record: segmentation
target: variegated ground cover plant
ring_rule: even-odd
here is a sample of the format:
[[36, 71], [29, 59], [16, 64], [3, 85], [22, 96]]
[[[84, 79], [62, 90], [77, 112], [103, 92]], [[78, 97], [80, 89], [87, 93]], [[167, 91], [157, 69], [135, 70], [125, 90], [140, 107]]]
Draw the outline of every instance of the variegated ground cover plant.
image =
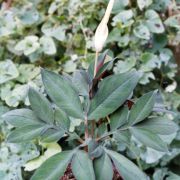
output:
[[[133, 91], [137, 84], [141, 74], [135, 70], [126, 73], [115, 75], [110, 74], [114, 59], [104, 63], [106, 52], [98, 58], [95, 78], [93, 74], [94, 63], [90, 65], [87, 71], [83, 70], [76, 71], [72, 76], [60, 75], [44, 69], [41, 70], [42, 81], [48, 96], [46, 97], [31, 87], [28, 94], [31, 106], [31, 109], [18, 109], [10, 111], [2, 116], [5, 120], [16, 128], [8, 137], [8, 142], [16, 143], [29, 141], [35, 138], [39, 138], [44, 142], [52, 142], [57, 141], [65, 136], [67, 141], [77, 140], [75, 149], [69, 149], [53, 156], [46, 161], [42, 165], [31, 178], [33, 180], [42, 180], [46, 179], [53, 180], [59, 180], [63, 175], [70, 163], [73, 174], [77, 180], [84, 180], [105, 179], [109, 180], [113, 179], [114, 169], [116, 169], [124, 180], [132, 180], [136, 179], [143, 180], [149, 179], [136, 165], [124, 156], [113, 150], [112, 141], [121, 141], [128, 144], [131, 136], [146, 146], [162, 152], [168, 152], [168, 147], [158, 135], [168, 135], [174, 133], [178, 128], [174, 122], [158, 116], [153, 111], [156, 101], [157, 91], [152, 91], [144, 95], [134, 102], [133, 97]], [[69, 131], [70, 125], [70, 121], [72, 121], [72, 117], [76, 119], [81, 119], [82, 121], [80, 125], [73, 133]]]

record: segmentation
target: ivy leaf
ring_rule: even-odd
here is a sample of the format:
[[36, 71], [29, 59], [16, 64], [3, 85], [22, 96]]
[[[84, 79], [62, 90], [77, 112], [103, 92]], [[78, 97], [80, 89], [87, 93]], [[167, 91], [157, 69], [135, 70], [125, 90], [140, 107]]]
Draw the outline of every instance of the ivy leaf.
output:
[[57, 26], [57, 24], [53, 24], [52, 22], [47, 22], [44, 24], [43, 25], [41, 29], [43, 33], [47, 36], [53, 37], [60, 41], [64, 41], [66, 40], [65, 29], [66, 31], [66, 26], [62, 25], [61, 26]]
[[7, 137], [8, 142], [13, 143], [17, 143], [29, 141], [35, 138], [40, 136], [43, 131], [46, 128], [43, 123], [42, 125], [39, 124], [35, 125], [29, 125], [21, 127], [16, 129], [11, 133], [9, 134], [8, 139]]
[[42, 49], [45, 54], [50, 55], [54, 55], [56, 52], [56, 47], [54, 41], [51, 37], [46, 36], [42, 36], [40, 39], [40, 44], [42, 45]]
[[171, 50], [166, 48], [164, 48], [160, 50], [159, 53], [160, 53], [159, 56], [161, 61], [165, 63], [165, 65], [167, 65], [169, 61], [173, 56], [173, 54]]
[[154, 149], [162, 152], [166, 152], [168, 151], [167, 146], [159, 136], [148, 130], [146, 130], [139, 128], [135, 127], [131, 127], [130, 130], [130, 131], [136, 139], [142, 143], [144, 145], [148, 147], [150, 147]]
[[157, 67], [160, 68], [161, 64], [161, 62], [158, 58], [158, 56], [151, 53], [145, 52], [147, 53], [143, 53], [140, 58], [140, 59], [142, 63], [141, 68], [140, 66], [140, 70], [144, 71], [142, 72], [147, 72], [151, 71], [155, 68]]
[[39, 39], [37, 36], [31, 35], [32, 36], [27, 36], [22, 40], [17, 43], [15, 47], [15, 50], [20, 51], [21, 51], [25, 54], [24, 55], [28, 56], [36, 51], [40, 48]]
[[122, 28], [123, 28], [131, 26], [131, 24], [135, 21], [133, 20], [132, 19], [133, 15], [133, 11], [131, 9], [129, 10], [124, 10], [117, 14], [113, 19], [113, 26], [117, 25], [119, 22], [122, 26]]
[[157, 33], [157, 34], [165, 32], [163, 31], [165, 30], [161, 20], [158, 14], [153, 10], [148, 10], [145, 12], [145, 16], [147, 20], [146, 19], [146, 23], [149, 29], [152, 33]]
[[154, 92], [150, 92], [144, 95], [140, 98], [138, 100], [132, 107], [129, 115], [129, 119], [128, 120], [129, 124], [135, 124], [145, 119], [152, 111], [155, 104], [155, 99], [157, 92], [158, 91], [152, 91]]
[[73, 89], [71, 84], [61, 76], [52, 72], [46, 70], [42, 70], [41, 72], [42, 76], [42, 80], [46, 91], [52, 100], [63, 110], [70, 116], [77, 118], [83, 119], [84, 117], [84, 116], [80, 100], [75, 90]]
[[[72, 165], [72, 170], [74, 175], [77, 180], [95, 180], [95, 177], [93, 167], [92, 160], [89, 159], [91, 158], [89, 158], [87, 153], [83, 151], [77, 151], [74, 157], [73, 156]], [[83, 168], [84, 167], [86, 168]]]
[[42, 120], [48, 123], [52, 124], [54, 121], [54, 117], [53, 110], [50, 103], [49, 102], [45, 97], [45, 96], [40, 93], [34, 89], [30, 87], [28, 95], [31, 106], [36, 115]]
[[142, 24], [138, 25], [140, 26], [135, 27], [133, 31], [135, 36], [141, 39], [149, 40], [150, 38], [150, 33], [148, 28], [146, 28], [148, 27]]
[[141, 180], [146, 180], [147, 178], [147, 176], [133, 163], [125, 157], [120, 154], [119, 154], [116, 152], [109, 150], [106, 149], [107, 154], [109, 155], [113, 162], [116, 168], [122, 177], [123, 179], [132, 180], [136, 179]]
[[104, 154], [100, 157], [95, 159], [94, 162], [94, 168], [95, 172], [96, 180], [104, 180], [106, 179], [111, 180], [113, 177], [114, 172], [113, 169], [112, 163], [109, 157], [106, 153], [102, 153]]
[[152, 4], [152, 0], [137, 0], [137, 3], [140, 10], [142, 10]]
[[174, 133], [178, 130], [178, 126], [171, 120], [164, 119], [166, 118], [164, 117], [160, 117], [158, 118], [151, 118], [135, 126], [136, 127], [143, 130], [148, 130], [152, 132], [152, 133], [164, 135], [169, 135]]
[[11, 60], [7, 59], [8, 60], [2, 61], [0, 63], [0, 84], [2, 84], [10, 80], [17, 78], [19, 75], [19, 73], [15, 65]]
[[154, 81], [155, 77], [154, 74], [151, 72], [147, 72], [145, 73], [144, 73], [142, 77], [139, 82], [139, 83], [144, 85], [150, 82], [150, 79], [153, 79]]
[[17, 79], [17, 81], [22, 83], [24, 84], [36, 78], [40, 73], [40, 68], [35, 66], [36, 65], [30, 64], [20, 64], [18, 67], [19, 75]]
[[48, 14], [52, 15], [60, 6], [61, 5], [60, 1], [53, 1], [50, 6], [48, 10]]
[[61, 152], [53, 156], [44, 162], [31, 178], [31, 180], [42, 180], [46, 179], [53, 180], [57, 180], [61, 178], [63, 176], [66, 169], [71, 160], [74, 153], [74, 151], [63, 151], [65, 152]]
[[134, 57], [130, 57], [125, 60], [124, 61], [120, 60], [117, 62], [115, 68], [114, 66], [114, 71], [116, 74], [123, 73], [124, 73], [131, 70], [135, 65], [136, 63], [136, 59]]
[[179, 22], [180, 18], [180, 16], [178, 13], [177, 15], [171, 16], [164, 21], [166, 22], [164, 22], [166, 26], [172, 27], [177, 29], [178, 31], [180, 28]]
[[21, 11], [18, 11], [17, 15], [21, 22], [25, 25], [31, 25], [38, 21], [40, 17], [38, 11], [32, 6], [26, 6], [23, 8], [21, 8]]
[[[4, 37], [15, 33], [15, 29], [17, 28], [17, 23], [14, 18], [15, 14], [15, 13], [12, 12], [14, 11], [1, 11], [0, 24], [0, 37], [1, 37], [5, 36]], [[1, 45], [1, 49], [3, 49], [2, 47]]]
[[128, 7], [129, 1], [130, 0], [122, 0], [120, 1], [116, 1], [114, 2], [113, 11], [112, 9], [113, 14], [115, 14], [119, 12], [119, 10], [121, 10], [125, 8], [127, 5]]
[[129, 34], [124, 34], [126, 35], [121, 36], [119, 40], [118, 41], [118, 46], [121, 47], [125, 47], [129, 44], [130, 40], [130, 38]]
[[15, 127], [21, 127], [31, 125], [39, 124], [44, 123], [38, 119], [35, 115], [33, 111], [29, 109], [15, 109], [17, 110], [13, 110], [6, 113], [2, 115], [2, 118], [9, 123]]
[[114, 111], [119, 107], [122, 105], [132, 92], [136, 85], [139, 79], [139, 75], [136, 71], [132, 71], [127, 73], [122, 74], [114, 75], [104, 79], [100, 85], [98, 92], [96, 94], [92, 100], [90, 104], [90, 106], [88, 114], [88, 119], [90, 120], [94, 119], [98, 119], [106, 116]]

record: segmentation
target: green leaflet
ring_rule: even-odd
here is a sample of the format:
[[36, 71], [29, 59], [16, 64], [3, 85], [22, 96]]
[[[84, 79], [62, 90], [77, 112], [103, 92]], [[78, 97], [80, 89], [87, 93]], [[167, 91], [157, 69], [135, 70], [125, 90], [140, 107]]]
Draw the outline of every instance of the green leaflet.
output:
[[96, 180], [112, 180], [114, 172], [113, 171], [112, 163], [109, 157], [105, 152], [101, 157], [94, 160], [94, 167], [96, 178]]
[[19, 143], [32, 140], [33, 139], [39, 137], [46, 127], [42, 124], [43, 125], [38, 125], [39, 124], [35, 125], [30, 125], [22, 127], [16, 129], [11, 133], [9, 134], [8, 139], [7, 137], [8, 142], [15, 143]]
[[77, 93], [76, 92], [72, 87], [72, 85], [65, 79], [61, 76], [52, 72], [46, 70], [42, 70], [41, 72], [42, 76], [42, 80], [46, 91], [52, 100], [63, 110], [70, 116], [77, 118], [85, 119], [84, 118], [84, 116], [80, 100]]
[[95, 177], [93, 167], [92, 160], [91, 160], [86, 152], [82, 151], [78, 150], [80, 151], [77, 151], [77, 152], [73, 158], [72, 163], [72, 169], [73, 173], [77, 180], [95, 180]]
[[95, 119], [98, 120], [98, 119], [106, 116], [114, 111], [123, 104], [128, 97], [132, 92], [136, 85], [139, 79], [139, 75], [136, 71], [132, 71], [127, 73], [122, 74], [114, 75], [104, 79], [100, 85], [100, 87], [94, 98], [92, 99], [89, 110], [88, 115], [88, 119], [91, 120]]
[[31, 88], [30, 87], [28, 95], [31, 106], [36, 115], [42, 120], [48, 123], [51, 123], [52, 124], [54, 120], [53, 110], [50, 103], [49, 102], [45, 97], [45, 96], [41, 94], [35, 90]]
[[39, 169], [37, 169], [33, 176], [32, 175], [31, 180], [58, 180], [63, 176], [66, 169], [71, 160], [74, 153], [74, 151], [65, 151], [57, 154], [48, 159], [41, 165]]
[[176, 123], [171, 120], [164, 119], [166, 118], [164, 117], [159, 117], [155, 118], [151, 118], [135, 126], [136, 127], [139, 129], [146, 130], [148, 130], [152, 132], [153, 133], [163, 135], [169, 135], [175, 133], [178, 129], [178, 125], [177, 127]]
[[7, 122], [14, 126], [15, 127], [23, 127], [23, 126], [39, 124], [44, 123], [38, 119], [35, 115], [33, 111], [29, 109], [25, 109], [25, 108], [23, 109], [18, 109], [10, 111], [4, 114], [3, 114], [2, 118]]
[[138, 180], [146, 180], [148, 179], [144, 173], [133, 163], [125, 157], [122, 155], [114, 151], [110, 150], [106, 150], [108, 149], [105, 150], [112, 160], [115, 166], [123, 178], [125, 180], [133, 180], [137, 179]]
[[129, 129], [131, 130], [130, 131], [134, 136], [138, 140], [143, 144], [148, 147], [150, 147], [154, 149], [159, 151], [166, 152], [168, 151], [167, 146], [159, 136], [155, 134], [150, 131], [141, 129], [142, 128], [133, 127]]
[[110, 116], [110, 124], [111, 130], [114, 130], [125, 124], [127, 122], [129, 110], [128, 111], [128, 107], [123, 107], [123, 108], [119, 110]]
[[129, 119], [128, 120], [129, 124], [135, 124], [143, 120], [152, 112], [155, 102], [155, 98], [157, 91], [152, 91], [154, 92], [150, 92], [146, 94], [139, 98], [137, 102], [133, 105], [129, 115]]
[[70, 120], [66, 113], [64, 112], [59, 108], [55, 108], [54, 115], [55, 122], [57, 126], [60, 126], [64, 131], [68, 131], [70, 127]]

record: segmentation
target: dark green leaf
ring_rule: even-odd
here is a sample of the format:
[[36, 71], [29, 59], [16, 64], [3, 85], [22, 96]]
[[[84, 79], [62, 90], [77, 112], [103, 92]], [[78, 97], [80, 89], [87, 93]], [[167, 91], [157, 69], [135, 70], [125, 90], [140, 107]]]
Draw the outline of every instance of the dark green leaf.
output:
[[15, 127], [21, 127], [29, 125], [39, 124], [44, 123], [38, 119], [35, 115], [33, 111], [29, 109], [16, 109], [18, 110], [13, 110], [6, 113], [2, 116], [3, 119]]
[[110, 116], [110, 124], [111, 130], [114, 130], [125, 124], [127, 121], [128, 115], [128, 111], [129, 113], [128, 107], [123, 107], [123, 108], [114, 113]]
[[155, 134], [150, 131], [144, 130], [140, 128], [133, 127], [131, 128], [130, 129], [130, 130], [134, 137], [143, 144], [148, 147], [150, 147], [154, 149], [159, 151], [166, 152], [168, 151], [167, 146], [159, 136]]
[[42, 70], [41, 75], [42, 73], [42, 78], [46, 91], [53, 101], [63, 110], [70, 116], [77, 118], [84, 118], [84, 116], [80, 100], [75, 90], [73, 89], [71, 84], [61, 76], [52, 72], [46, 70]]
[[93, 168], [92, 159], [91, 161], [87, 153], [83, 151], [79, 151], [81, 150], [77, 151], [77, 152], [73, 158], [72, 163], [72, 170], [74, 175], [77, 180], [95, 180], [95, 177]]
[[132, 92], [136, 85], [139, 79], [139, 75], [136, 71], [132, 71], [127, 73], [122, 74], [114, 75], [104, 79], [100, 85], [100, 87], [94, 98], [93, 98], [91, 102], [90, 107], [88, 114], [88, 118], [89, 120], [98, 119], [106, 116], [114, 111], [123, 104], [128, 97]]
[[66, 113], [59, 108], [56, 108], [54, 114], [55, 121], [57, 126], [60, 126], [63, 130], [68, 131], [70, 127], [70, 120]]
[[106, 153], [102, 153], [104, 154], [99, 158], [95, 159], [94, 164], [94, 168], [95, 172], [96, 180], [112, 180], [114, 172], [113, 171], [112, 163], [109, 157]]
[[31, 180], [58, 180], [63, 176], [65, 171], [67, 167], [70, 162], [74, 152], [72, 151], [63, 151], [65, 152], [61, 152], [51, 157], [43, 163], [40, 167], [35, 173], [32, 177]]
[[41, 138], [42, 140], [42, 142], [50, 143], [51, 142], [56, 142], [60, 139], [62, 138], [65, 133], [65, 131], [61, 130], [51, 129], [49, 129], [45, 132], [44, 133]]
[[164, 135], [169, 135], [175, 133], [178, 129], [178, 125], [177, 127], [176, 123], [171, 120], [164, 119], [166, 118], [164, 117], [165, 118], [160, 117], [158, 118], [151, 118], [135, 126], [136, 127], [139, 129], [142, 129], [151, 131], [152, 133]]
[[53, 123], [54, 118], [53, 111], [53, 110], [50, 103], [49, 102], [45, 97], [45, 96], [35, 90], [31, 88], [30, 87], [28, 95], [31, 106], [31, 107], [35, 113], [40, 119], [49, 123]]
[[7, 139], [9, 141], [7, 142], [15, 143], [19, 143], [32, 140], [33, 139], [39, 137], [45, 128], [43, 125], [27, 125], [29, 126], [21, 127], [16, 129], [11, 133], [10, 134]]
[[120, 142], [122, 142], [126, 144], [128, 146], [130, 146], [131, 138], [130, 140], [131, 136], [130, 133], [127, 129], [126, 131], [118, 131], [115, 133], [114, 134], [113, 138], [118, 142], [122, 143]]
[[108, 153], [112, 160], [115, 166], [124, 180], [136, 180], [134, 179], [141, 180], [146, 180], [148, 179], [146, 175], [133, 163], [130, 161], [125, 157], [120, 154], [119, 154], [116, 152], [110, 150], [106, 150], [107, 154]]
[[74, 72], [73, 76], [72, 81], [78, 91], [79, 95], [85, 96], [89, 96], [89, 81], [87, 73], [84, 71], [79, 71], [81, 70]]
[[135, 105], [134, 104], [130, 112], [128, 121], [130, 125], [131, 124], [135, 124], [143, 120], [152, 112], [155, 102], [155, 98], [157, 91], [152, 91], [154, 92], [150, 92], [146, 94], [139, 98]]

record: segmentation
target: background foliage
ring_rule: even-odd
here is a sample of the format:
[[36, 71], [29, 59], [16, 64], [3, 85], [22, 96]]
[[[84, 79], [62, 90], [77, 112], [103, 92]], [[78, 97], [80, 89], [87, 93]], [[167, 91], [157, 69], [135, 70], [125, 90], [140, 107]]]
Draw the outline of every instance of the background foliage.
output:
[[[94, 32], [104, 13], [107, 3], [105, 0], [54, 0], [48, 0], [44, 1], [40, 0], [14, 0], [7, 3], [1, 1], [0, 20], [0, 114], [16, 107], [29, 106], [29, 101], [27, 97], [27, 93], [29, 85], [44, 93], [40, 76], [40, 66], [59, 72], [68, 73], [72, 73], [78, 68], [86, 68], [89, 63], [94, 60], [93, 41]], [[180, 6], [179, 1], [163, 0], [116, 0], [109, 25], [110, 32], [106, 46], [109, 48], [109, 55], [113, 57], [117, 56], [119, 60], [113, 70], [116, 74], [125, 72], [135, 68], [142, 72], [143, 76], [135, 92], [137, 97], [150, 90], [159, 89], [162, 95], [159, 99], [159, 104], [164, 101], [167, 110], [174, 112], [168, 115], [168, 118], [175, 119], [179, 124], [179, 112], [180, 98], [178, 84], [179, 81], [178, 76], [177, 55], [179, 50], [180, 40]], [[177, 172], [179, 165], [179, 148], [180, 132], [170, 137], [164, 137], [169, 143], [172, 150], [168, 153], [161, 153], [148, 148], [146, 149], [133, 140], [129, 148], [124, 144], [118, 144], [118, 149], [129, 157], [137, 162], [141, 168], [148, 171], [152, 176], [154, 180], [159, 180], [168, 175], [170, 179]], [[26, 162], [39, 156], [34, 163], [40, 163], [48, 147], [37, 142], [26, 144], [10, 144], [6, 143], [5, 137], [13, 128], [6, 124], [0, 118], [0, 151], [4, 155], [0, 162], [0, 179], [20, 179], [27, 177], [32, 173], [27, 173], [22, 167], [23, 173], [21, 173], [21, 167], [25, 166]], [[165, 108], [159, 105], [158, 108], [165, 112]], [[72, 132], [76, 125], [71, 123]], [[59, 150], [60, 147], [55, 147], [55, 152]], [[63, 147], [66, 145], [59, 143]], [[19, 161], [13, 160], [20, 158]], [[80, 123], [77, 119], [76, 123]]]

